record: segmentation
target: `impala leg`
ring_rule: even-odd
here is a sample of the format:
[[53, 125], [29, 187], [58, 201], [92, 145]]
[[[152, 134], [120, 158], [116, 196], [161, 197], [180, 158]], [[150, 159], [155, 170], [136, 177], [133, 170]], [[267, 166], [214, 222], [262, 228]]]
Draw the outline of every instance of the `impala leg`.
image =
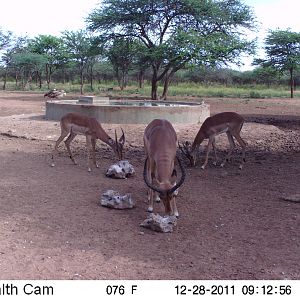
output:
[[[153, 201], [156, 193], [151, 189], [149, 189], [148, 192], [148, 207], [147, 211], [151, 213], [153, 212]], [[152, 185], [153, 181], [154, 175], [151, 171], [151, 165], [150, 160], [148, 160], [147, 167], [147, 174], [148, 180]]]
[[91, 141], [92, 139], [90, 135], [86, 135], [86, 142], [87, 158], [88, 172], [91, 172], [90, 154], [92, 141]]
[[150, 213], [154, 212], [153, 211], [153, 202], [154, 194], [155, 192], [153, 190], [149, 189], [148, 194], [148, 207], [147, 211]]
[[164, 194], [163, 196], [162, 194], [162, 199], [165, 210], [165, 215], [169, 215], [168, 216], [172, 214], [171, 201], [171, 200], [168, 195]]
[[173, 194], [171, 201], [170, 200], [171, 210], [172, 215], [175, 215], [178, 219], [179, 215], [176, 203], [176, 198]]
[[158, 193], [157, 192], [153, 193], [155, 194], [155, 202], [158, 203], [161, 201], [161, 200]]
[[67, 139], [66, 138], [65, 144], [70, 158], [76, 166], [77, 164], [77, 163], [74, 158], [70, 148], [71, 141], [72, 142], [76, 136], [77, 135], [71, 132]]
[[215, 161], [213, 163], [216, 167], [218, 159], [217, 155], [216, 146], [215, 139], [214, 137], [212, 144], [213, 149], [215, 158]]
[[227, 162], [228, 162], [231, 157], [233, 151], [235, 147], [235, 144], [231, 133], [230, 132], [226, 132], [228, 139], [230, 147], [229, 151], [221, 165], [221, 167], [224, 167], [226, 163]]
[[206, 156], [204, 164], [201, 167], [201, 169], [205, 169], [206, 166], [208, 162], [209, 153], [210, 153], [214, 139], [214, 136], [211, 136], [209, 139], [208, 143], [207, 148]]
[[59, 145], [68, 134], [68, 131], [62, 131], [60, 136], [56, 142], [55, 145], [54, 150], [52, 154], [51, 161], [52, 159], [51, 167], [54, 167], [55, 166], [54, 159], [54, 154], [55, 156], [58, 152], [58, 147]]
[[92, 147], [92, 156], [93, 162], [97, 169], [98, 167], [99, 169], [99, 166], [96, 161], [96, 157], [95, 153], [96, 149], [96, 139], [94, 138], [91, 139]]
[[238, 133], [234, 134], [234, 135], [236, 139], [240, 145], [242, 149], [242, 160], [240, 164], [239, 169], [242, 169], [245, 162], [245, 155], [246, 145], [247, 145], [245, 141], [240, 137], [239, 133]]

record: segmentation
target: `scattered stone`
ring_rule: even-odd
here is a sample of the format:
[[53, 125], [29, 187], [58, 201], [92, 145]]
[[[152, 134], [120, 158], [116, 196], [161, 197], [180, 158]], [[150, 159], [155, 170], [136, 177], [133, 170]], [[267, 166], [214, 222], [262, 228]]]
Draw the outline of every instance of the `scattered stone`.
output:
[[131, 197], [131, 194], [126, 194], [122, 196], [117, 192], [113, 190], [108, 190], [102, 194], [101, 199], [101, 205], [104, 206], [111, 208], [118, 209], [130, 209], [134, 208], [135, 204]]
[[135, 171], [133, 167], [129, 162], [128, 160], [122, 160], [117, 163], [110, 166], [106, 173], [106, 176], [113, 178], [120, 179], [125, 179], [131, 176], [135, 173]]
[[222, 170], [220, 173], [220, 177], [224, 178], [228, 176], [229, 174], [226, 170]]
[[295, 194], [293, 195], [285, 196], [281, 196], [280, 198], [281, 200], [288, 201], [296, 203], [300, 203], [300, 194]]
[[150, 213], [148, 218], [143, 221], [140, 225], [140, 226], [151, 229], [152, 230], [157, 232], [161, 232], [165, 233], [173, 231], [173, 227], [177, 225], [177, 218], [174, 216], [165, 216], [163, 217], [158, 214], [156, 214]]

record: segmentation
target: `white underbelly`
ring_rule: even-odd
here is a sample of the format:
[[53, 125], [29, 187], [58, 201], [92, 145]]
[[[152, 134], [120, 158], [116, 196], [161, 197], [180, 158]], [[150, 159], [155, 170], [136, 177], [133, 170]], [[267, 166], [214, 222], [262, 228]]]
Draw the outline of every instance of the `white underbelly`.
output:
[[224, 133], [225, 133], [230, 129], [227, 127], [217, 132], [217, 135]]
[[73, 124], [71, 124], [67, 127], [69, 127], [69, 131], [75, 134], [82, 135], [86, 135], [88, 131], [89, 131], [87, 127], [80, 126]]

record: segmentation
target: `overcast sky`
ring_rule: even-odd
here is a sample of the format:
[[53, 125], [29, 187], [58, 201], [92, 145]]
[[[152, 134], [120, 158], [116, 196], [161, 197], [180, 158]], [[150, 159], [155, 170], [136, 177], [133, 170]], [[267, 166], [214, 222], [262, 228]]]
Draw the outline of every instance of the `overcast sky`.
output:
[[[6, 31], [10, 30], [16, 35], [34, 37], [40, 34], [49, 34], [59, 36], [62, 31], [67, 30], [77, 30], [85, 28], [85, 17], [102, 1], [98, 0], [10, 0], [5, 0], [1, 5], [0, 28]], [[289, 28], [293, 31], [300, 32], [300, 20], [298, 6], [299, 0], [242, 0], [243, 2], [252, 7], [260, 25], [260, 30], [253, 36], [257, 36], [262, 43], [269, 29], [285, 29]]]
[[74, 30], [74, 31], [85, 28], [85, 19], [92, 10], [98, 6], [99, 0], [6, 0], [1, 3], [0, 26], [3, 30], [9, 30], [18, 35], [28, 35], [29, 37], [33, 37], [42, 34], [60, 35], [61, 32], [65, 30]]

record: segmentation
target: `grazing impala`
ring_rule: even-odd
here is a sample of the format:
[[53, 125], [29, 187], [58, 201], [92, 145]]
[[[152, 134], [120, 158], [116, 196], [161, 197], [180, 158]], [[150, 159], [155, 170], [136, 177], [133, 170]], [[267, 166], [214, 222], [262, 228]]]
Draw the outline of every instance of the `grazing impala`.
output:
[[[145, 152], [147, 156], [144, 167], [144, 180], [149, 189], [148, 196], [149, 204], [148, 211], [153, 212], [153, 200], [157, 191], [164, 205], [166, 215], [172, 215], [179, 216], [175, 199], [176, 190], [181, 186], [185, 178], [185, 171], [179, 159], [176, 155], [177, 141], [177, 136], [173, 127], [169, 121], [165, 120], [155, 119], [146, 127], [144, 134], [144, 142]], [[176, 162], [181, 170], [181, 177], [178, 183], [176, 184], [177, 174], [175, 167]], [[158, 187], [155, 186], [156, 183]]]
[[[121, 161], [122, 157], [123, 151], [123, 146], [125, 142], [125, 138], [124, 131], [122, 129], [122, 135], [118, 142], [116, 131], [115, 132], [115, 140], [109, 137], [102, 127], [100, 123], [94, 118], [89, 117], [81, 114], [75, 113], [68, 113], [62, 117], [60, 121], [61, 130], [61, 134], [56, 142], [54, 152], [55, 153], [58, 152], [58, 147], [65, 137], [69, 134], [69, 135], [65, 142], [66, 147], [70, 157], [74, 164], [77, 164], [71, 152], [70, 148], [70, 144], [77, 134], [84, 135], [86, 136], [86, 142], [88, 162], [88, 171], [91, 172], [90, 157], [90, 150], [92, 145], [92, 157], [94, 165], [98, 168], [98, 166], [96, 162], [95, 153], [96, 140], [99, 139], [111, 147], [116, 155]], [[52, 156], [52, 166], [54, 166], [54, 154]]]
[[188, 142], [179, 147], [182, 151], [190, 161], [191, 165], [195, 167], [197, 154], [200, 146], [204, 139], [209, 139], [207, 149], [205, 161], [201, 168], [204, 169], [208, 162], [208, 157], [212, 147], [214, 150], [215, 158], [217, 162], [217, 159], [215, 143], [215, 136], [216, 136], [222, 133], [226, 133], [229, 141], [230, 149], [227, 155], [221, 165], [222, 168], [230, 158], [235, 147], [234, 136], [242, 148], [242, 161], [239, 167], [241, 170], [245, 161], [245, 154], [246, 144], [240, 135], [240, 132], [244, 123], [244, 118], [238, 114], [234, 112], [223, 112], [207, 118], [203, 123], [194, 140], [192, 145]]

